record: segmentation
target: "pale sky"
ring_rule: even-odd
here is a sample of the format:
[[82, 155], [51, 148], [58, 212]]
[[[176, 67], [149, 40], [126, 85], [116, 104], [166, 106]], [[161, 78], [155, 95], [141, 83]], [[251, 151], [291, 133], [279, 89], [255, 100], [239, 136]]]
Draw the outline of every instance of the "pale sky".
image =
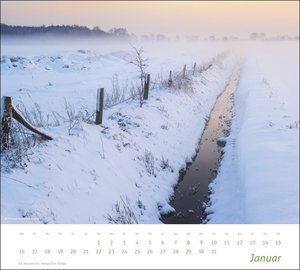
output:
[[171, 36], [178, 35], [198, 35], [202, 36], [215, 35], [219, 36], [230, 35], [235, 35], [247, 38], [251, 32], [265, 32], [270, 35], [287, 34], [294, 36], [299, 35], [299, 1], [197, 1], [1, 1], [1, 22], [5, 24], [35, 26], [56, 24], [76, 24], [91, 27], [97, 26], [106, 31], [114, 27], [126, 27], [129, 33], [142, 34], [154, 34], [161, 33]]

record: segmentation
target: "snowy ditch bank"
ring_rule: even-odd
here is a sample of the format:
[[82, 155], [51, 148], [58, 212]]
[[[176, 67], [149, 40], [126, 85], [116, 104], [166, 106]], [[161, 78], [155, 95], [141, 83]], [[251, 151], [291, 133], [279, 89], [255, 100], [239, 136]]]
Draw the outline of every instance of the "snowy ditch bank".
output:
[[191, 164], [189, 164], [187, 168], [180, 176], [180, 180], [175, 189], [175, 193], [171, 201], [171, 205], [175, 208], [176, 212], [163, 216], [162, 220], [164, 223], [195, 224], [203, 223], [205, 220], [205, 207], [208, 201], [209, 190], [208, 185], [216, 176], [219, 167], [223, 152], [222, 148], [226, 143], [226, 138], [230, 132], [230, 125], [232, 116], [233, 96], [238, 84], [240, 71], [237, 67], [233, 73], [231, 78], [227, 86], [218, 98], [210, 114], [199, 144], [199, 149]]
[[234, 99], [233, 115], [230, 134], [226, 139], [226, 145], [224, 149], [224, 153], [216, 179], [210, 185], [210, 200], [207, 209], [207, 223], [250, 224], [299, 224], [299, 43], [287, 43], [285, 44], [275, 44], [272, 48], [269, 44], [257, 45], [252, 47], [241, 70], [241, 78]]
[[186, 165], [195, 156], [199, 140], [205, 126], [206, 120], [218, 97], [228, 83], [237, 60], [231, 55], [221, 61], [217, 61], [198, 77], [192, 77], [191, 89], [181, 90], [161, 87], [150, 92], [148, 101], [140, 109], [138, 101], [131, 101], [117, 105], [105, 111], [104, 124], [100, 126], [82, 123], [80, 131], [69, 137], [62, 126], [49, 128], [54, 140], [33, 149], [30, 161], [24, 169], [13, 169], [9, 172], [1, 172], [2, 204], [2, 223], [150, 223], [161, 223], [160, 216], [175, 211], [170, 205], [170, 198], [173, 193], [181, 171], [186, 169]]

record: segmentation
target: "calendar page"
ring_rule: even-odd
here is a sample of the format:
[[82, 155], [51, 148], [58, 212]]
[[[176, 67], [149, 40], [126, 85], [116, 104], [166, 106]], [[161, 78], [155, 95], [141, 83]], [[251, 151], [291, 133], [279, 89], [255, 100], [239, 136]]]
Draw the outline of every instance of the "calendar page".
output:
[[1, 1], [1, 261], [1, 269], [299, 269], [299, 1], [23, 1]]
[[295, 239], [299, 238], [298, 226], [294, 225], [169, 225], [123, 225], [119, 226], [99, 225], [46, 225], [28, 225], [24, 226], [14, 225], [9, 226], [4, 225], [2, 229], [2, 254], [2, 261], [3, 269], [297, 269], [299, 264], [299, 245]]

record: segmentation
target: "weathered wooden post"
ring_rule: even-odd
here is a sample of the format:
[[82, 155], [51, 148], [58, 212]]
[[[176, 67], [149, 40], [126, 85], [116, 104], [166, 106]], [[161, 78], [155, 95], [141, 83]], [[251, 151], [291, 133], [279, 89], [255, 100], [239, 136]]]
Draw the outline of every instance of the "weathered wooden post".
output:
[[172, 79], [172, 71], [170, 70], [169, 74], [168, 87], [171, 87], [173, 82]]
[[2, 136], [1, 141], [3, 151], [4, 150], [9, 148], [10, 135], [12, 118], [12, 98], [7, 96], [3, 96], [1, 100], [1, 116], [2, 132]]
[[195, 61], [193, 68], [193, 76], [195, 76], [196, 68], [196, 63]]
[[183, 70], [183, 79], [185, 77], [186, 73], [186, 65], [185, 63]]
[[9, 148], [10, 146], [10, 138], [12, 122], [12, 118], [13, 118], [28, 129], [33, 132], [41, 136], [45, 139], [49, 140], [53, 140], [53, 138], [42, 131], [38, 129], [28, 122], [23, 115], [18, 109], [19, 108], [14, 107], [12, 103], [12, 99], [13, 98], [4, 96], [1, 101], [1, 117], [2, 131], [2, 135], [1, 142], [3, 151], [4, 150]]
[[97, 97], [96, 114], [96, 123], [97, 125], [101, 125], [102, 124], [103, 116], [103, 112], [104, 96], [104, 88], [99, 88], [101, 89], [97, 89]]
[[150, 74], [147, 74], [146, 77], [144, 88], [144, 93], [143, 98], [144, 100], [148, 100], [149, 91], [150, 81]]

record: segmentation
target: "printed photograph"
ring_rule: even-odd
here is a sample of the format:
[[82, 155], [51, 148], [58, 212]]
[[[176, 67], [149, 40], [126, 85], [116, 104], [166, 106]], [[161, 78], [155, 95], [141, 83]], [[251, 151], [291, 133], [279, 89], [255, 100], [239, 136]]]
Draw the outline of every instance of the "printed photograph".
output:
[[299, 224], [299, 1], [1, 1], [1, 224]]

